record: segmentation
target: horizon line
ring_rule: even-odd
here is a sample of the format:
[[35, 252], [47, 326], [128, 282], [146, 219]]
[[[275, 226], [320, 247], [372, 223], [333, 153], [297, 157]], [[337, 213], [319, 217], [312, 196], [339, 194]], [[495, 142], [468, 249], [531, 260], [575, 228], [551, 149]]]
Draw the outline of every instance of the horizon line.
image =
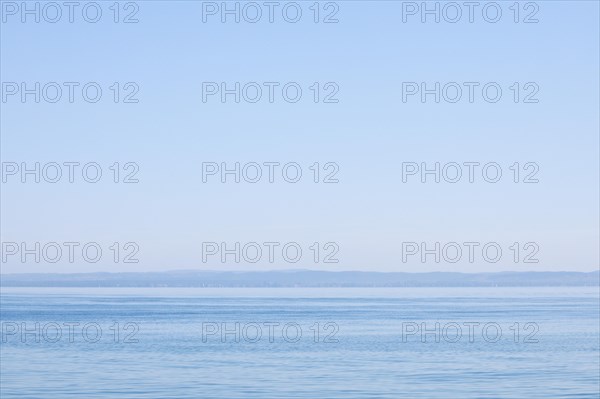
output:
[[422, 272], [400, 271], [378, 271], [350, 270], [326, 270], [304, 269], [259, 270], [215, 270], [175, 269], [155, 271], [104, 271], [82, 272], [32, 272], [10, 273], [2, 273], [0, 270], [0, 276], [21, 275], [61, 274], [63, 275], [72, 274], [102, 274], [149, 273], [170, 273], [193, 272], [224, 273], [273, 273], [306, 272], [337, 273], [393, 273], [416, 274], [448, 273], [461, 274], [490, 274], [513, 273], [593, 273], [600, 272], [600, 268], [589, 271], [547, 270], [538, 271], [530, 270], [520, 271], [508, 270], [500, 271], [478, 272], [450, 271], [436, 271]]

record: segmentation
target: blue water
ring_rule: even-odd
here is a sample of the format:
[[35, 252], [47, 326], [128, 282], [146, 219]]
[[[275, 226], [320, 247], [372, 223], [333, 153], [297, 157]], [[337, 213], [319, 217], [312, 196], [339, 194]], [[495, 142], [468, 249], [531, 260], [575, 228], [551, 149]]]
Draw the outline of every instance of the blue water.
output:
[[[2, 337], [0, 398], [19, 398], [278, 398], [600, 398], [600, 316], [598, 288], [326, 289], [67, 289], [2, 288], [1, 300]], [[422, 335], [421, 326], [431, 331]]]

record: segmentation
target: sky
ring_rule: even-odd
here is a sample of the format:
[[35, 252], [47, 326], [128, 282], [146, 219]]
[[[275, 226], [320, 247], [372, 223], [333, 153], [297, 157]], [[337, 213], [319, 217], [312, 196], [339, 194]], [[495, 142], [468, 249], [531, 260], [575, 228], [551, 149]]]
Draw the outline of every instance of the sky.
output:
[[[0, 47], [2, 188], [1, 205], [2, 273], [192, 270], [264, 270], [297, 269], [423, 272], [434, 271], [486, 272], [501, 271], [592, 271], [599, 266], [599, 3], [589, 1], [478, 2], [469, 21], [469, 8], [462, 3], [428, 2], [427, 7], [440, 9], [439, 23], [433, 14], [421, 14], [423, 3], [383, 1], [275, 2], [269, 23], [269, 3], [238, 2], [240, 17], [222, 12], [223, 2], [177, 1], [79, 2], [69, 23], [69, 8], [58, 1], [58, 9], [43, 2], [26, 2], [28, 8], [39, 7], [39, 22], [20, 8], [26, 3], [1, 1]], [[233, 170], [239, 165], [239, 184], [234, 173], [221, 175], [222, 168]], [[35, 170], [39, 162], [39, 184], [34, 173], [22, 174], [24, 168]], [[434, 170], [437, 162], [440, 174], [421, 174], [423, 169]]]

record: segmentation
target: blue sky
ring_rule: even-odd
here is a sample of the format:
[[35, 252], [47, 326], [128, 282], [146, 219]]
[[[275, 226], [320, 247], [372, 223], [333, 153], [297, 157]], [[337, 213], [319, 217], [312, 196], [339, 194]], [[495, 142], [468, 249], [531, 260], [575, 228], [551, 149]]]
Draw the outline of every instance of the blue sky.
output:
[[[402, 2], [338, 1], [337, 24], [314, 23], [310, 2], [299, 2], [304, 15], [297, 24], [288, 23], [277, 16], [275, 23], [222, 23], [213, 15], [202, 23], [202, 1], [138, 1], [138, 24], [112, 23], [111, 2], [100, 2], [104, 17], [94, 25], [76, 17], [75, 23], [22, 22], [11, 14], [1, 26], [1, 82], [97, 82], [104, 90], [100, 102], [20, 102], [17, 95], [2, 103], [2, 162], [98, 162], [106, 176], [114, 162], [139, 164], [138, 184], [115, 184], [107, 177], [96, 183], [21, 183], [14, 176], [2, 185], [2, 242], [99, 242], [106, 249], [114, 242], [139, 244], [138, 264], [115, 263], [105, 254], [100, 262], [20, 262], [17, 256], [2, 264], [2, 272], [48, 272], [134, 271], [184, 269], [251, 270], [302, 268], [329, 270], [410, 271], [591, 270], [598, 269], [599, 49], [598, 3], [593, 1], [539, 1], [538, 24], [513, 23], [512, 2], [499, 2], [504, 13], [498, 23], [487, 23], [476, 11], [474, 23], [422, 22], [415, 16], [402, 23]], [[202, 263], [202, 242], [267, 242], [301, 242], [307, 262]], [[298, 183], [221, 184], [217, 179], [202, 183], [202, 162], [272, 162], [301, 164], [304, 178]], [[505, 253], [500, 262], [441, 262], [401, 261], [402, 242], [499, 242]], [[202, 82], [299, 82], [304, 97], [296, 103], [261, 101], [257, 103], [202, 101]], [[500, 164], [504, 175], [500, 182], [421, 183], [417, 178], [402, 183], [402, 162], [475, 162]], [[417, 97], [402, 103], [402, 82], [497, 82], [503, 89], [502, 100], [491, 104], [476, 96], [475, 103], [420, 102]], [[312, 263], [307, 248], [314, 242], [339, 244], [338, 264]], [[311, 183], [308, 167], [316, 162], [339, 164], [338, 184]], [[539, 164], [536, 184], [512, 183], [509, 166], [517, 162]], [[539, 245], [538, 263], [513, 262], [508, 248], [515, 242]], [[313, 103], [309, 87], [314, 83], [336, 82], [338, 103]], [[113, 103], [108, 86], [136, 82], [138, 104]], [[514, 103], [509, 86], [534, 82], [539, 88], [538, 103]]]

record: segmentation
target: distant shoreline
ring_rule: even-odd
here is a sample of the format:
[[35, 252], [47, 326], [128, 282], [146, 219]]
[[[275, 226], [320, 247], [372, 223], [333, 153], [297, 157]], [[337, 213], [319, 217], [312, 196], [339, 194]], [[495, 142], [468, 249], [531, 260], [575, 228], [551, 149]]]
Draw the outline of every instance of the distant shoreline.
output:
[[600, 271], [586, 272], [513, 272], [475, 273], [441, 272], [419, 273], [392, 272], [322, 271], [307, 270], [227, 272], [180, 270], [182, 271], [110, 273], [106, 272], [86, 273], [17, 273], [0, 275], [0, 287], [207, 287], [214, 288], [219, 287], [234, 288], [239, 287], [256, 288], [279, 287], [465, 287], [535, 287], [600, 286]]

